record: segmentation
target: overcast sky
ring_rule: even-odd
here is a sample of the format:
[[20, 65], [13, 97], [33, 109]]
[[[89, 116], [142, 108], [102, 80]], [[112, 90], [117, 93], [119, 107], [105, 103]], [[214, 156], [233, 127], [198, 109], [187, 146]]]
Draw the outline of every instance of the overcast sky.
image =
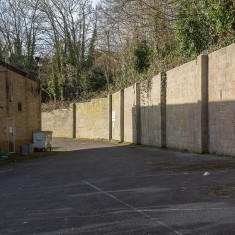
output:
[[100, 0], [92, 0], [93, 5], [95, 6], [99, 1]]

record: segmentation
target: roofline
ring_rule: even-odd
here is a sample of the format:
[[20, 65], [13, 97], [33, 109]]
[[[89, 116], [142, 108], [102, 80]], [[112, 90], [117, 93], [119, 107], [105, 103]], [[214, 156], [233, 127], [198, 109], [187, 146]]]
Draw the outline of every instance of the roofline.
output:
[[32, 76], [31, 78], [29, 74], [9, 64], [1, 60], [0, 61], [0, 66], [2, 66], [8, 69], [9, 70], [10, 70], [23, 76], [29, 79], [34, 81], [39, 82], [39, 79], [33, 79]]

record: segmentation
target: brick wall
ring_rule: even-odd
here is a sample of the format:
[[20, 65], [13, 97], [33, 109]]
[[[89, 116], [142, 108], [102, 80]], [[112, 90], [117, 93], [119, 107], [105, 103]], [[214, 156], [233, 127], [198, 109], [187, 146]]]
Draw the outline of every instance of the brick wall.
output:
[[37, 131], [41, 129], [41, 103], [40, 90], [39, 83], [26, 77], [26, 74], [10, 66], [0, 66], [0, 121], [0, 147], [6, 151], [8, 150], [8, 126], [7, 124], [9, 119], [14, 119], [14, 135], [16, 147], [16, 151], [19, 151], [20, 144], [28, 144], [32, 142], [32, 131]]
[[6, 69], [0, 66], [0, 105], [0, 149], [2, 149], [6, 151], [8, 149], [7, 136], [7, 120], [8, 116], [7, 109], [7, 105], [6, 86]]

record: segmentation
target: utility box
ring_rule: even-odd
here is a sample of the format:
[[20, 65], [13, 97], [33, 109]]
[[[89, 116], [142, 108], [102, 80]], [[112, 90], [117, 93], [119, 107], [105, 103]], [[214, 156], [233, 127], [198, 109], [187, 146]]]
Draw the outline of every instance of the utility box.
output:
[[33, 134], [33, 145], [35, 150], [48, 150], [48, 148], [51, 152], [52, 144], [52, 131], [34, 131]]
[[20, 148], [20, 154], [23, 155], [27, 155], [29, 152], [28, 145], [21, 145]]

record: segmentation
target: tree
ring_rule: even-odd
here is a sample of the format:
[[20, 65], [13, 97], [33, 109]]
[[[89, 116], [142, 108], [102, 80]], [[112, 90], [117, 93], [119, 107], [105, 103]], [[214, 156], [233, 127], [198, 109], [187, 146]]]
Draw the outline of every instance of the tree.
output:
[[24, 70], [32, 76], [35, 77], [37, 74], [37, 69], [36, 64], [34, 60], [34, 53], [35, 55], [37, 46], [36, 41], [40, 41], [39, 35], [41, 34], [40, 27], [40, 16], [38, 8], [39, 4], [39, 0], [32, 0], [34, 1], [24, 0], [19, 1], [15, 0], [0, 0], [0, 17], [1, 21], [0, 26], [0, 39], [2, 42], [2, 51], [10, 51], [11, 56], [9, 59], [9, 61], [12, 65]]
[[186, 61], [190, 60], [205, 50], [211, 51], [222, 47], [234, 42], [235, 34], [235, 5], [233, 0], [194, 0], [190, 1], [178, 0], [102, 0], [96, 9], [92, 8], [91, 0], [0, 0], [0, 58], [4, 59], [4, 52], [10, 51], [11, 55], [7, 62], [29, 73], [32, 77], [36, 78], [39, 70], [34, 60], [34, 56], [41, 56], [41, 81], [44, 99], [61, 100], [71, 100], [83, 96], [87, 97], [98, 89], [101, 90], [107, 87], [114, 90], [128, 86], [139, 80], [148, 78], [161, 71], [165, 71]]
[[142, 73], [148, 70], [148, 69], [150, 65], [150, 49], [149, 45], [148, 45], [146, 40], [138, 40], [133, 51], [133, 62], [134, 68], [137, 73]]
[[[172, 59], [166, 60], [164, 58], [172, 58], [175, 47], [176, 47], [174, 30], [172, 22], [174, 15], [173, 7], [176, 7], [167, 0], [162, 1], [158, 0], [131, 0], [133, 1], [121, 0], [117, 1], [113, 0], [103, 0], [101, 8], [102, 15], [100, 25], [99, 46], [104, 50], [111, 50], [113, 56], [112, 61], [116, 61], [118, 68], [114, 78], [113, 79], [118, 86], [124, 87], [134, 82], [147, 76], [151, 76], [163, 69], [167, 68]], [[106, 40], [107, 36], [109, 40]]]
[[178, 17], [179, 19], [176, 25], [177, 27], [177, 35], [180, 46], [181, 51], [189, 56], [189, 57], [198, 55], [203, 51], [214, 47], [218, 47], [224, 46], [230, 44], [234, 40], [235, 24], [235, 7], [233, 1], [227, 0], [216, 0], [212, 1], [208, 0], [194, 0], [190, 2], [184, 0], [180, 0], [178, 7]]
[[[88, 48], [92, 48], [91, 43], [94, 47], [95, 34], [89, 40], [90, 33], [92, 30], [92, 20], [94, 16], [94, 12], [91, 5], [91, 2], [87, 0], [71, 0], [67, 1], [57, 0], [52, 0], [48, 1], [44, 0], [41, 3], [41, 10], [45, 15], [49, 27], [47, 31], [50, 36], [50, 41], [53, 48], [53, 57], [52, 61], [53, 65], [53, 74], [55, 75], [50, 77], [51, 83], [50, 81], [51, 86], [48, 87], [48, 92], [51, 92], [49, 88], [55, 84], [53, 81], [57, 79], [60, 88], [55, 91], [60, 93], [52, 97], [60, 97], [61, 100], [68, 98], [75, 98], [78, 94], [82, 92], [81, 76], [86, 67], [86, 57]], [[91, 51], [87, 54], [90, 55]]]

